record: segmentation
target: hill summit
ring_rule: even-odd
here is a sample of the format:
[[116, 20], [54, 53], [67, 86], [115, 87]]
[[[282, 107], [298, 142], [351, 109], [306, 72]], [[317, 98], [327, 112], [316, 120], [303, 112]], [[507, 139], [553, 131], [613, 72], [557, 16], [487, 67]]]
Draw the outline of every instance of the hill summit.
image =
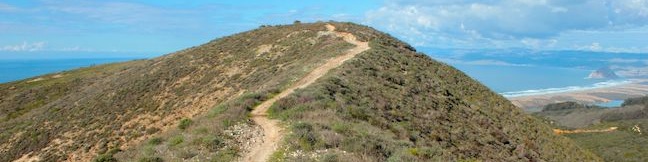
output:
[[598, 161], [598, 157], [574, 145], [572, 141], [553, 134], [550, 127], [524, 113], [504, 98], [454, 68], [415, 51], [411, 46], [372, 28], [351, 23], [319, 22], [288, 25], [268, 26], [211, 41], [205, 44], [153, 59], [103, 65], [46, 75], [0, 85], [0, 161], [208, 161], [255, 161], [259, 160], [300, 161], [447, 161], [473, 160], [496, 161]]
[[587, 78], [590, 79], [616, 79], [620, 77], [616, 75], [615, 72], [608, 67], [603, 67], [591, 72]]

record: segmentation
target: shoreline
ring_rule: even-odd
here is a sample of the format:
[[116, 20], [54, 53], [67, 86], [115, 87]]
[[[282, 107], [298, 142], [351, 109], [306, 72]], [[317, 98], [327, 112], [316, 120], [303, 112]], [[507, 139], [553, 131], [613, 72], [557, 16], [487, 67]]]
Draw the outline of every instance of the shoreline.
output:
[[648, 94], [648, 79], [629, 79], [629, 83], [603, 87], [578, 90], [563, 92], [541, 94], [510, 97], [507, 97], [513, 104], [528, 112], [536, 112], [541, 110], [544, 105], [561, 102], [572, 101], [584, 104], [591, 104], [608, 102], [616, 100], [623, 100], [631, 98], [644, 96]]
[[533, 96], [549, 94], [566, 93], [580, 91], [595, 89], [612, 87], [620, 85], [628, 84], [633, 83], [633, 79], [625, 79], [623, 80], [610, 80], [598, 82], [593, 84], [589, 86], [572, 86], [553, 88], [535, 89], [519, 91], [506, 92], [500, 93], [502, 95], [507, 98], [521, 97], [528, 96]]

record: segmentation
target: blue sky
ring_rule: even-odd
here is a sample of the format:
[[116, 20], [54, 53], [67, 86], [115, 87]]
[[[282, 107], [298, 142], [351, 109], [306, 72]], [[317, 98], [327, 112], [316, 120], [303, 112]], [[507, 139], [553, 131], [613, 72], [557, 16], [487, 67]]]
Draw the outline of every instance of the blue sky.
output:
[[229, 0], [212, 1], [200, 0], [187, 2], [183, 1], [149, 0], [123, 1], [116, 0], [96, 1], [62, 0], [10, 0], [0, 2], [0, 52], [3, 56], [36, 53], [42, 54], [53, 53], [116, 53], [120, 54], [141, 53], [156, 55], [168, 53], [200, 44], [219, 37], [252, 29], [265, 24], [287, 24], [297, 20], [308, 22], [323, 20], [350, 21], [368, 25], [389, 33], [417, 47], [436, 48], [488, 49], [497, 48], [524, 48], [542, 50], [574, 50], [620, 52], [648, 52], [648, 0], [452, 0], [389, 0], [383, 1], [361, 0], [352, 1], [342, 0], [302, 1], [272, 0], [255, 1]]

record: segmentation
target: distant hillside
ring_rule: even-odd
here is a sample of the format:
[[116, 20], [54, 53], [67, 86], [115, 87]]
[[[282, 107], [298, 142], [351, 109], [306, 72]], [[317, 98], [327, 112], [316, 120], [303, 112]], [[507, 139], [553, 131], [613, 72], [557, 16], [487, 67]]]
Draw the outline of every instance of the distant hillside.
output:
[[643, 97], [632, 98], [628, 99], [624, 100], [624, 101], [621, 106], [639, 105], [648, 105], [648, 96], [645, 96]]
[[614, 108], [604, 108], [592, 106], [586, 106], [570, 102], [547, 105], [542, 112], [535, 113], [534, 115], [554, 125], [554, 127], [566, 130], [600, 130], [614, 128], [615, 131], [595, 133], [577, 133], [564, 135], [576, 141], [582, 147], [590, 150], [603, 158], [607, 161], [635, 161], [640, 162], [647, 161], [648, 147], [648, 136], [643, 132], [648, 126], [648, 104], [645, 97], [626, 99], [622, 107]]
[[645, 103], [646, 97], [642, 97], [638, 98], [633, 98], [625, 100], [621, 107], [609, 108], [602, 107], [591, 105], [585, 105], [573, 102], [565, 102], [546, 105], [541, 112], [532, 113], [536, 116], [539, 116], [556, 122], [557, 126], [568, 128], [582, 128], [601, 123], [618, 121], [623, 120], [644, 119], [644, 118], [648, 119], [648, 102]]
[[[250, 143], [261, 139], [264, 135], [259, 126], [250, 119], [250, 111], [262, 102], [273, 98], [328, 60], [336, 57], [355, 47], [342, 38], [323, 33], [326, 23], [297, 23], [293, 25], [266, 26], [250, 31], [214, 40], [205, 44], [153, 59], [105, 65], [52, 74], [0, 85], [0, 161], [24, 160], [73, 161], [234, 161], [250, 151]], [[278, 149], [274, 151], [271, 160], [302, 161], [494, 161], [599, 161], [598, 157], [580, 148], [567, 138], [554, 135], [549, 126], [525, 114], [505, 99], [454, 68], [433, 60], [406, 44], [388, 35], [371, 28], [350, 23], [328, 22], [342, 32], [354, 35], [358, 40], [369, 43], [371, 48], [330, 71], [310, 85], [302, 88], [275, 103], [270, 109], [270, 117], [281, 120], [286, 133]]]
[[590, 79], [615, 79], [619, 78], [615, 73], [615, 72], [608, 67], [603, 67], [591, 72], [587, 78]]

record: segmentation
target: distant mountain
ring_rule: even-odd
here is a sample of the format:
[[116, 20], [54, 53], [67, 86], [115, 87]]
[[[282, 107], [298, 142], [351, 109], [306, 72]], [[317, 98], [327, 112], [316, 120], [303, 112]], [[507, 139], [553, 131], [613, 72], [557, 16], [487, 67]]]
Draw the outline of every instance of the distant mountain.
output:
[[[71, 161], [236, 161], [258, 150], [265, 151], [273, 161], [601, 161], [597, 156], [575, 145], [571, 140], [554, 134], [548, 125], [526, 114], [507, 100], [453, 67], [434, 60], [405, 43], [372, 28], [351, 23], [296, 23], [292, 25], [268, 26], [211, 41], [205, 44], [153, 59], [103, 65], [36, 77], [0, 85], [0, 161], [24, 160]], [[272, 149], [257, 149], [271, 137], [279, 143]], [[268, 124], [284, 129], [276, 134], [267, 133]], [[261, 107], [269, 107], [269, 111], [258, 114], [252, 112]]]
[[615, 72], [608, 67], [603, 67], [591, 72], [587, 78], [590, 79], [616, 79], [620, 77], [616, 75]]

